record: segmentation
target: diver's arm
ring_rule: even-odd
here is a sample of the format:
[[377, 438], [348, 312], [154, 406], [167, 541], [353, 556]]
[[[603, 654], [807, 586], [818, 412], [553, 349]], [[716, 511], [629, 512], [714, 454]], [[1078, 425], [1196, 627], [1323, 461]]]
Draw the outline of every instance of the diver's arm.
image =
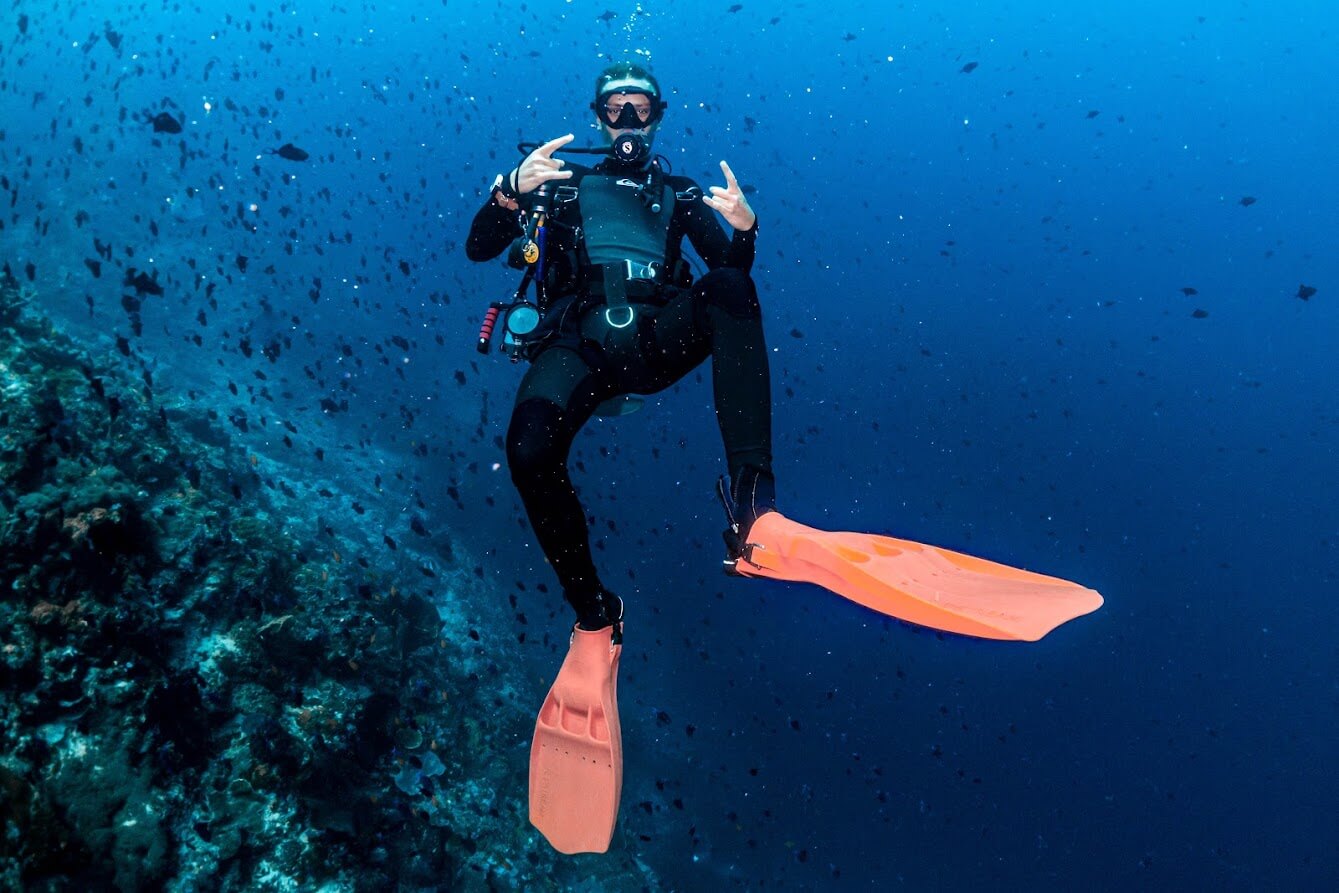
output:
[[473, 261], [487, 261], [497, 257], [508, 248], [522, 230], [516, 216], [518, 195], [530, 192], [549, 181], [571, 179], [573, 170], [562, 170], [567, 162], [552, 157], [555, 152], [574, 139], [574, 134], [567, 134], [544, 144], [530, 153], [518, 167], [502, 175], [490, 191], [489, 200], [475, 216], [466, 244], [466, 254]]
[[757, 229], [756, 215], [750, 230], [734, 230], [731, 238], [727, 239], [713, 213], [699, 200], [678, 203], [677, 209], [680, 214], [684, 233], [709, 270], [730, 266], [746, 273], [750, 272], [754, 260]]
[[[711, 269], [721, 266], [728, 266], [750, 273], [754, 258], [758, 218], [751, 208], [733, 172], [723, 159], [720, 164], [726, 183], [726, 187], [712, 186], [709, 195], [703, 195], [700, 204], [695, 202], [689, 211], [685, 229], [695, 249]], [[718, 212], [732, 228], [733, 236], [726, 249], [722, 252], [719, 245], [725, 242], [712, 216], [700, 210], [702, 204]]]
[[758, 228], [756, 214], [749, 230], [734, 230], [729, 249], [729, 258], [726, 265], [739, 269], [746, 273], [750, 273], [755, 257], [755, 247]]
[[466, 243], [466, 255], [472, 261], [488, 261], [497, 257], [505, 251], [521, 232], [516, 212], [496, 203], [494, 195], [490, 194], [489, 200], [479, 209], [472, 222]]

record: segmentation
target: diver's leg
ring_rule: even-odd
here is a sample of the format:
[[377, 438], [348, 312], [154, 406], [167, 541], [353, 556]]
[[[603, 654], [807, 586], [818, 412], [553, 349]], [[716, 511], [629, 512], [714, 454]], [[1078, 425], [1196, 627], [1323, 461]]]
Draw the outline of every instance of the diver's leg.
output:
[[553, 346], [537, 356], [521, 383], [507, 434], [506, 447], [510, 472], [542, 549], [556, 573], [567, 600], [577, 612], [580, 626], [598, 630], [619, 618], [622, 604], [602, 587], [592, 560], [585, 514], [570, 478], [566, 462], [576, 433], [591, 416], [596, 406], [610, 395], [606, 384], [575, 351]]
[[730, 494], [742, 517], [738, 519], [745, 534], [756, 516], [775, 507], [775, 488], [772, 472], [771, 400], [769, 367], [759, 302], [753, 281], [746, 273], [732, 268], [720, 268], [704, 275], [689, 292], [657, 311], [650, 335], [655, 349], [648, 352], [647, 361], [662, 379], [661, 388], [679, 379], [710, 353], [716, 413], [732, 483]]

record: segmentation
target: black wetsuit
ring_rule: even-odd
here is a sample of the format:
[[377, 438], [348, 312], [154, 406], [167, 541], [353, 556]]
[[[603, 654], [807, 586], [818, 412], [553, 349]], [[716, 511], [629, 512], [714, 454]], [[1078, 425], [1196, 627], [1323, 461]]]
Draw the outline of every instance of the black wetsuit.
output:
[[[632, 168], [609, 159], [589, 170], [573, 165], [574, 177], [552, 182], [559, 187], [547, 227], [548, 290], [544, 321], [530, 367], [519, 387], [506, 442], [510, 471], [540, 543], [580, 621], [597, 624], [611, 608], [592, 561], [586, 517], [570, 479], [566, 462], [575, 436], [601, 403], [626, 394], [654, 394], [674, 384], [708, 357], [712, 357], [715, 408], [732, 480], [771, 480], [771, 409], [768, 361], [756, 289], [750, 275], [757, 227], [727, 239], [697, 185], [687, 177], [663, 176], [650, 187], [665, 200], [659, 215], [637, 197], [636, 184], [646, 182], [648, 168]], [[489, 261], [505, 251], [522, 232], [518, 215], [489, 201], [475, 216], [465, 248], [472, 261]], [[640, 262], [657, 261], [662, 272], [656, 280], [628, 280], [626, 299], [633, 312], [630, 324], [623, 328], [610, 324], [600, 266], [628, 254]], [[709, 270], [694, 284], [682, 275], [681, 244], [686, 236]], [[616, 312], [611, 318], [621, 324], [627, 312]]]

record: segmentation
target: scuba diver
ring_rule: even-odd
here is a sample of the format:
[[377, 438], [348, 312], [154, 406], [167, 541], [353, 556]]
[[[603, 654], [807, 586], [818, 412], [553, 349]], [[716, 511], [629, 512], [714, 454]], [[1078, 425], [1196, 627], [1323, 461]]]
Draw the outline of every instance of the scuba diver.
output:
[[[622, 748], [615, 689], [625, 613], [622, 600], [603, 585], [592, 560], [586, 516], [569, 476], [567, 461], [574, 438], [591, 416], [630, 412], [639, 396], [662, 392], [711, 357], [713, 394], [728, 470], [717, 486], [726, 514], [726, 572], [814, 583], [882, 613], [941, 629], [993, 638], [1036, 639], [1061, 623], [1102, 604], [1097, 593], [1060, 580], [892, 537], [821, 531], [796, 523], [776, 512], [768, 358], [757, 291], [751, 278], [758, 221], [728, 163], [719, 162], [725, 185], [703, 190], [690, 178], [673, 174], [651, 148], [667, 107], [655, 76], [639, 65], [621, 62], [599, 72], [590, 109], [608, 146], [592, 150], [572, 149], [573, 134], [533, 145], [517, 167], [496, 177], [470, 228], [465, 250], [472, 261], [490, 261], [508, 252], [511, 265], [526, 272], [512, 305], [493, 304], [480, 333], [479, 350], [487, 352], [497, 318], [505, 310], [503, 351], [530, 362], [517, 393], [506, 439], [508, 465], [535, 534], [576, 616], [568, 654], [540, 710], [530, 753], [530, 819], [554, 848], [563, 853], [606, 852], [616, 824], [622, 779]], [[681, 251], [685, 237], [707, 269], [696, 281]], [[582, 151], [602, 157], [589, 168], [555, 156]], [[728, 238], [712, 211], [731, 228]], [[536, 301], [523, 297], [533, 283]]]
[[[757, 291], [751, 277], [758, 221], [728, 163], [720, 161], [725, 184], [705, 192], [690, 178], [671, 174], [650, 149], [667, 107], [655, 76], [639, 65], [626, 63], [610, 65], [597, 76], [591, 109], [610, 150], [590, 168], [554, 156], [575, 138], [571, 133], [534, 148], [516, 168], [495, 178], [486, 203], [475, 215], [465, 247], [471, 261], [492, 261], [524, 237], [526, 201], [549, 189], [540, 322], [526, 337], [522, 353], [531, 363], [519, 386], [506, 440], [508, 467], [538, 540], [576, 616], [571, 655], [554, 688], [558, 691], [578, 653], [590, 657], [589, 698], [575, 685], [560, 706], [551, 692], [540, 717], [532, 757], [532, 819], [537, 817], [536, 785], [546, 784], [548, 809], [563, 801], [576, 804], [568, 817], [535, 822], [560, 851], [605, 850], [616, 813], [622, 760], [610, 771], [611, 749], [621, 747], [611, 686], [622, 636], [623, 601], [602, 584], [593, 562], [585, 513], [568, 474], [567, 457], [577, 432], [596, 412], [616, 414], [627, 408], [627, 396], [653, 394], [668, 388], [711, 356], [715, 406], [729, 471], [729, 496], [738, 507], [734, 535], [745, 534], [753, 519], [774, 508], [769, 367]], [[573, 747], [560, 726], [546, 728], [545, 713], [600, 712], [605, 730], [587, 741], [595, 762], [567, 759], [558, 750]], [[587, 824], [596, 812], [604, 818], [594, 840], [564, 838], [562, 829]], [[694, 282], [680, 247], [686, 237], [708, 270]], [[571, 792], [603, 790], [599, 805]], [[712, 213], [719, 213], [733, 231], [728, 239]], [[545, 740], [551, 731], [561, 741], [550, 753]]]

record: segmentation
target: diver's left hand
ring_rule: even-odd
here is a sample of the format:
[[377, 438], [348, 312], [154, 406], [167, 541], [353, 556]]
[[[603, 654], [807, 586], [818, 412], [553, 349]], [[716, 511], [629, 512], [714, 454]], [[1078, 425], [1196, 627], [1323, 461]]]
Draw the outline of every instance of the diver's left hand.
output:
[[720, 164], [726, 180], [726, 187], [713, 186], [709, 188], [713, 195], [703, 197], [704, 202], [723, 216], [735, 230], [746, 231], [752, 228], [756, 220], [756, 215], [751, 208], [739, 185], [737, 180], [728, 164], [723, 159]]

